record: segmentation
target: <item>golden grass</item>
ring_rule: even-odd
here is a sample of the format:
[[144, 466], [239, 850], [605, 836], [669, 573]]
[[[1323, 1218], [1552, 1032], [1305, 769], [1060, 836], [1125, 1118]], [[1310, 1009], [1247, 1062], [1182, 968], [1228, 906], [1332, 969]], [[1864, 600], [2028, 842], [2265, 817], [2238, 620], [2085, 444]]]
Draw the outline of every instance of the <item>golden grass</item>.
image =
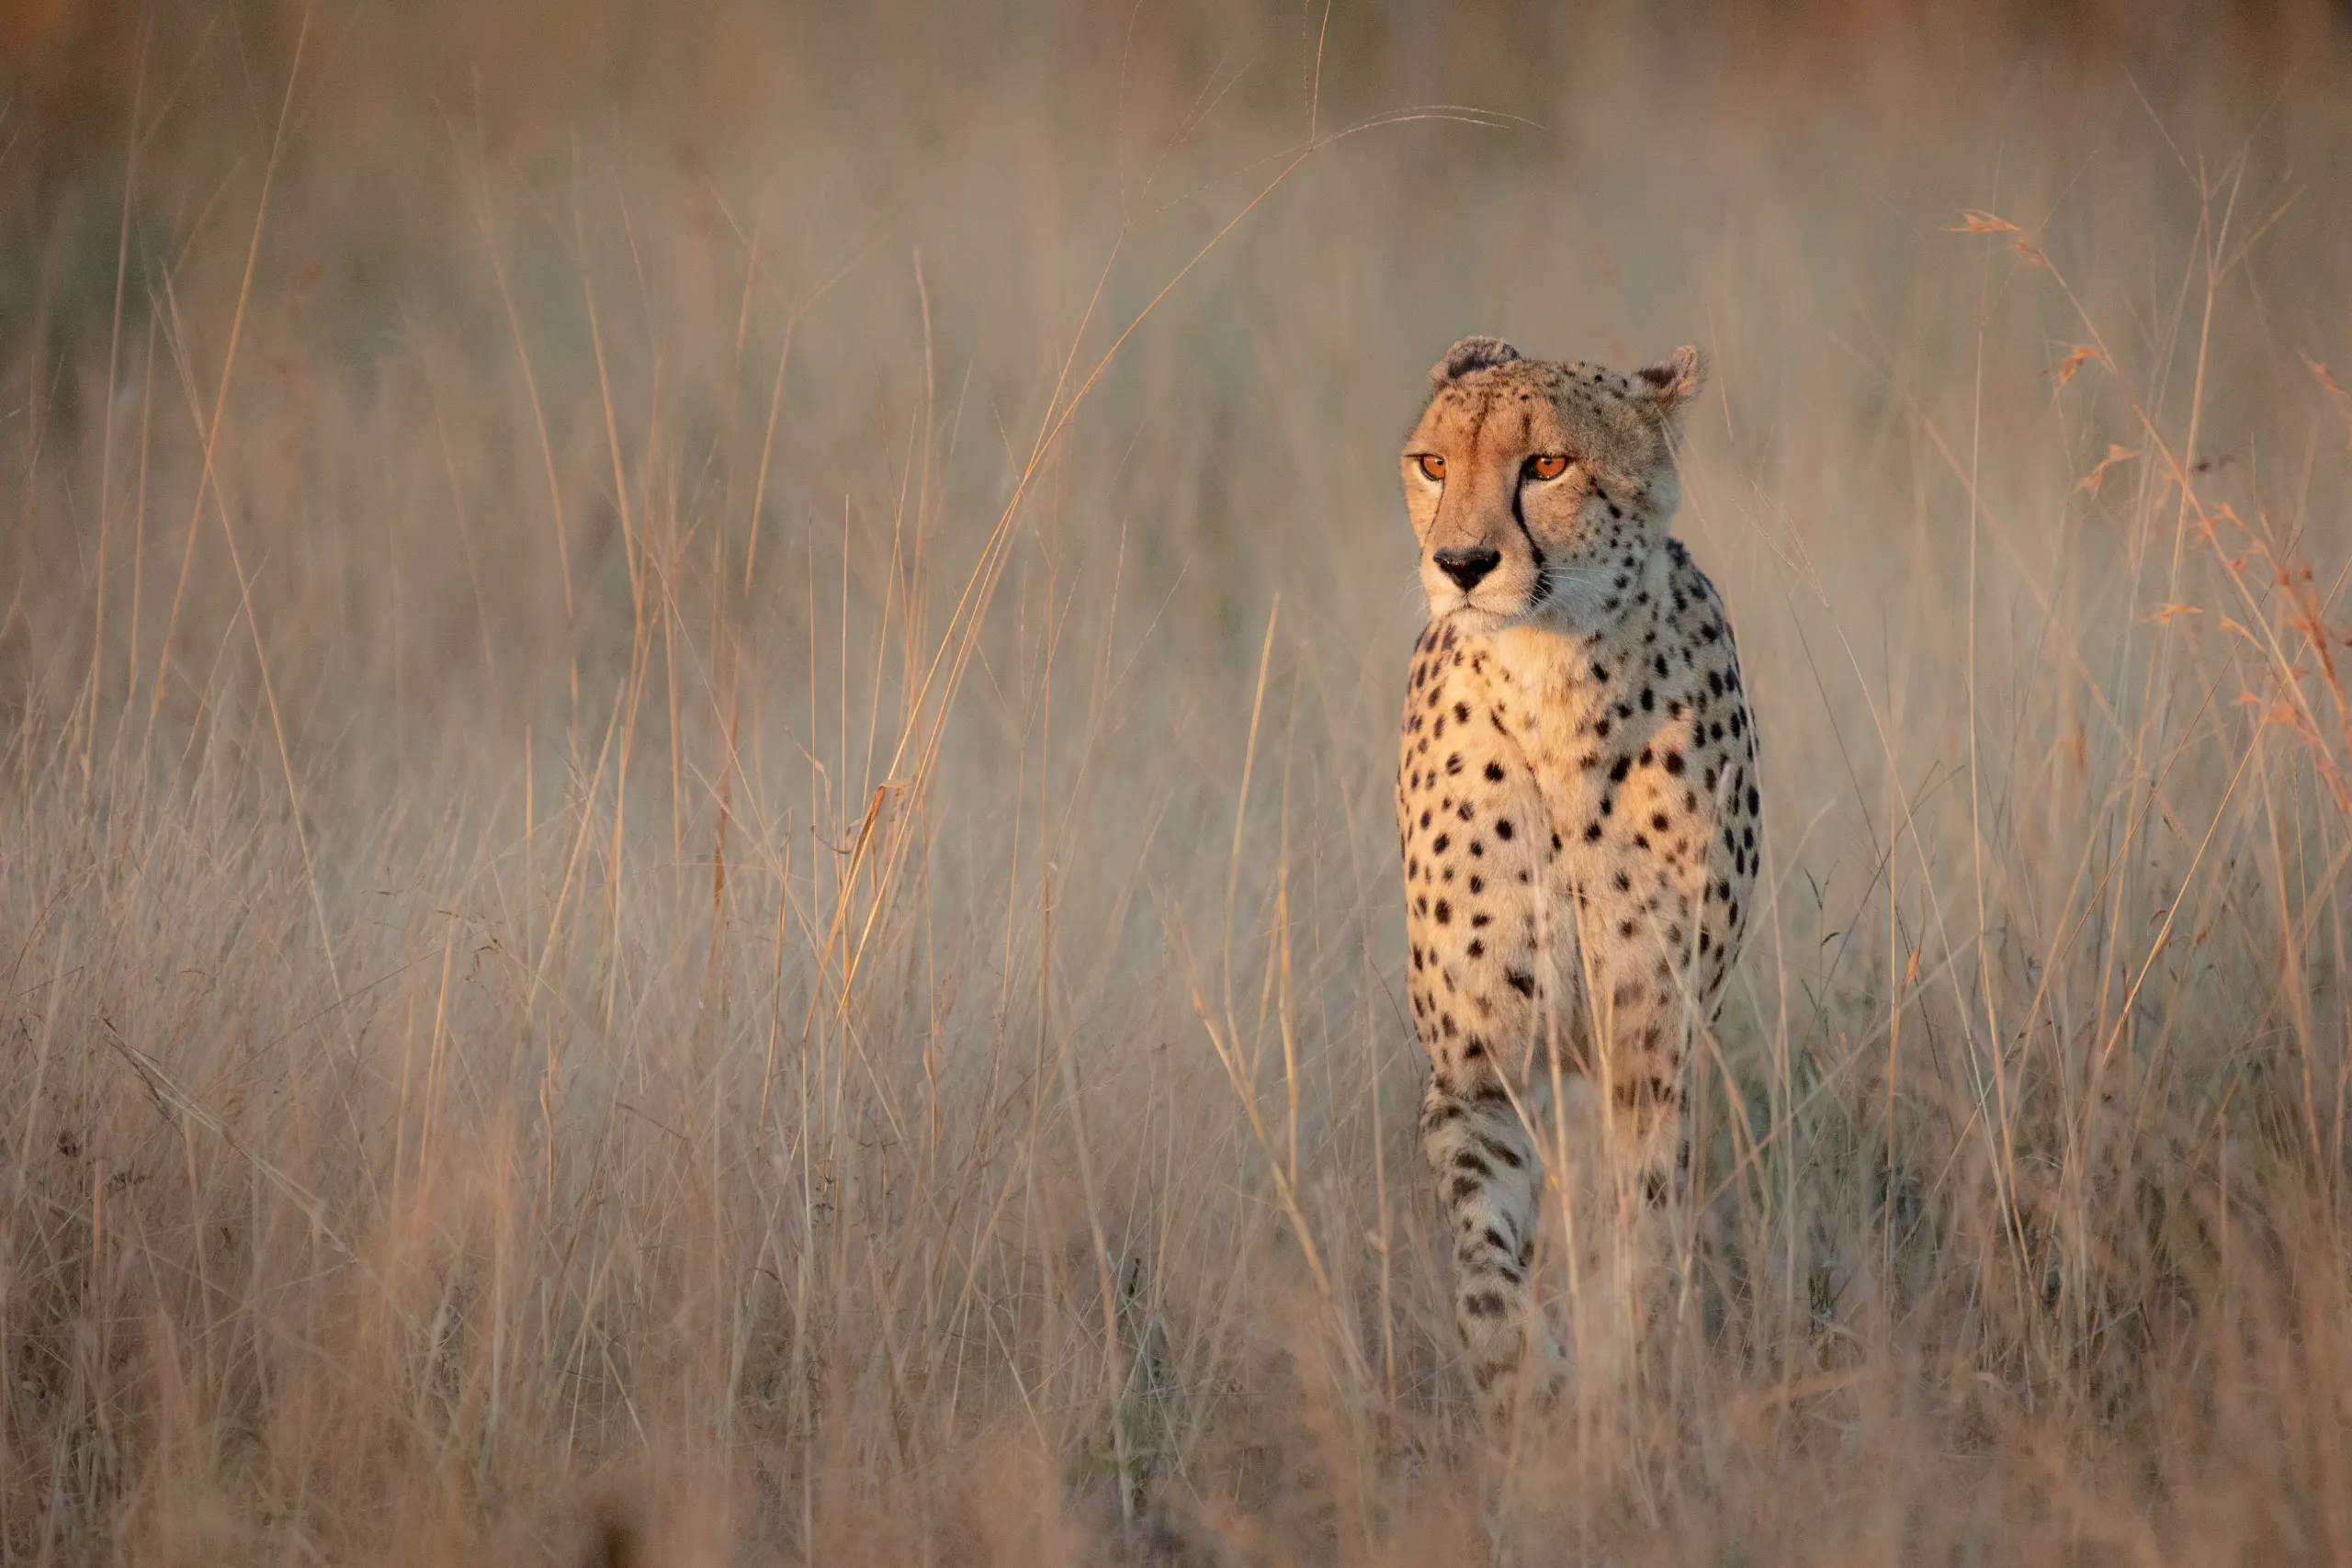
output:
[[[1590, 13], [1232, 5], [655, 17], [628, 6], [165, 11], [155, 32], [7, 17], [24, 64], [0, 118], [0, 1562], [1272, 1562], [2340, 1561], [2352, 1552], [2352, 1298], [2346, 1292], [2348, 479], [2346, 39], [2324, 11], [2257, 25], [2199, 16]], [[1731, 602], [1766, 736], [1770, 897], [1697, 1088], [1703, 1137], [1679, 1329], [1622, 1418], [1492, 1452], [1470, 1426], [1411, 1121], [1421, 1064], [1402, 1015], [1387, 738], [1417, 601], [1392, 453], [1426, 364], [1468, 331], [1624, 364], [1693, 339], [1713, 356], [1679, 525]]]

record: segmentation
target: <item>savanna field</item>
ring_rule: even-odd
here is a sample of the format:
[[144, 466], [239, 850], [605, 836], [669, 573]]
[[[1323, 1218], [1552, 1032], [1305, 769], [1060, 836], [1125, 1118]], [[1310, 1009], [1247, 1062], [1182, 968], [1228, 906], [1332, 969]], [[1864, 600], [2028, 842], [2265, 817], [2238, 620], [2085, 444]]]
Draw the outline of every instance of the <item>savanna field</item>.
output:
[[[763, 6], [248, 0], [140, 8], [17, 0], [0, 29], [0, 1564], [2330, 1563], [2352, 1560], [2352, 16], [2339, 7], [1286, 4]], [[1677, 528], [1728, 600], [1763, 738], [1767, 849], [1747, 946], [1691, 1080], [1698, 1148], [1670, 1327], [1637, 1398], [1498, 1447], [1474, 1419], [1414, 1114], [1427, 1068], [1406, 1011], [1393, 729], [1422, 604], [1396, 458], [1434, 357], [1467, 333], [1627, 368], [1701, 345]]]

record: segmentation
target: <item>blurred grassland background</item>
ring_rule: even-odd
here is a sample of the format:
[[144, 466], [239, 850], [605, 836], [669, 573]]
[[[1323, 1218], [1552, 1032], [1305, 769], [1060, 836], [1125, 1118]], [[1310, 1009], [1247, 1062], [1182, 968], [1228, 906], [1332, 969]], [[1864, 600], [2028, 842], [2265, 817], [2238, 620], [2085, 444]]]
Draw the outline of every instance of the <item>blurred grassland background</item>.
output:
[[[8, 3], [0, 27], [0, 1562], [1399, 1563], [1450, 1561], [2326, 1562], [2352, 1554], [2352, 1312], [2346, 1235], [2352, 632], [2352, 20], [2325, 6], [1318, 4], [699, 6]], [[1765, 736], [1770, 897], [1694, 1085], [1702, 1147], [1677, 1319], [1643, 1394], [1610, 1419], [1498, 1455], [1469, 1422], [1412, 1118], [1422, 1066], [1400, 1005], [1390, 728], [1419, 603], [1393, 457], [1433, 357], [1468, 332], [1623, 366], [1703, 346], [1679, 528], [1729, 599]]]

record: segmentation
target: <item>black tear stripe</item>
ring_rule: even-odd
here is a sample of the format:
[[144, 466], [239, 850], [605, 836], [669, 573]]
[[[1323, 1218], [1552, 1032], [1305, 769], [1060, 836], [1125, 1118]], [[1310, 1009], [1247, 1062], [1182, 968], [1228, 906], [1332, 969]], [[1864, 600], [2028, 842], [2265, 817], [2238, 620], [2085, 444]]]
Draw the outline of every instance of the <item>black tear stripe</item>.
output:
[[1554, 586], [1546, 558], [1525, 522], [1521, 489], [1513, 488], [1511, 507], [1514, 522], [1529, 547], [1534, 571], [1528, 608], [1532, 610], [1541, 606], [1547, 601]]

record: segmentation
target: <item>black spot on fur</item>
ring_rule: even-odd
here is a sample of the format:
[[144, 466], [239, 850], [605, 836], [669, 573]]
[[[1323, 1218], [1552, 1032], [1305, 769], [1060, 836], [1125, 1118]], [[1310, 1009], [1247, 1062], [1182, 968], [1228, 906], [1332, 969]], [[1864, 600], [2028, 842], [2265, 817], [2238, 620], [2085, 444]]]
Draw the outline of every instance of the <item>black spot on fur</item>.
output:
[[1522, 1168], [1523, 1163], [1521, 1158], [1515, 1151], [1491, 1138], [1480, 1134], [1476, 1140], [1479, 1147], [1489, 1157], [1512, 1169]]

